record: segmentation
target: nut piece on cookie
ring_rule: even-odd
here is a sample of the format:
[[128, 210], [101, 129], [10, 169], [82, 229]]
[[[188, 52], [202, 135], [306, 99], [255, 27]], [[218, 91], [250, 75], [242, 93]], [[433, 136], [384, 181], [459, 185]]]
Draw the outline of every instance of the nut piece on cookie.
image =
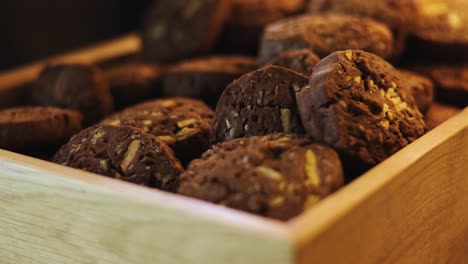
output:
[[177, 193], [249, 212], [281, 220], [288, 220], [314, 205], [320, 200], [332, 193], [343, 185], [343, 173], [340, 161], [336, 152], [331, 148], [291, 134], [276, 133], [265, 136], [257, 136], [246, 138], [240, 138], [218, 144], [203, 154], [201, 158], [191, 162], [186, 172], [180, 176], [181, 183]]
[[321, 142], [325, 142], [333, 146], [346, 157], [356, 160], [368, 165], [375, 165], [423, 135], [426, 130], [422, 116], [416, 105], [413, 97], [409, 92], [408, 83], [400, 77], [396, 69], [384, 60], [373, 54], [358, 50], [347, 50], [333, 53], [320, 61], [310, 79], [310, 83], [299, 92], [298, 104], [304, 127], [308, 135]]
[[275, 132], [283, 132], [303, 134], [303, 129], [297, 108], [296, 101], [296, 92], [308, 82], [306, 76], [285, 68], [271, 65], [246, 74], [228, 85], [219, 100], [215, 112], [213, 128], [211, 132], [211, 143], [217, 143], [240, 137], [260, 135], [264, 135]]
[[135, 127], [155, 136], [170, 146], [179, 160], [184, 164], [188, 164], [191, 160], [200, 156], [205, 150], [209, 148], [209, 134], [212, 126], [213, 118], [213, 111], [206, 105], [202, 102], [194, 99], [177, 98], [158, 99], [142, 103], [132, 106], [110, 116], [101, 122], [101, 124], [130, 126]]
[[72, 137], [69, 142], [62, 147], [54, 156], [53, 161], [59, 164], [138, 184], [157, 188], [168, 191], [175, 191], [178, 185], [178, 176], [182, 173], [183, 168], [169, 147], [163, 142], [154, 136], [145, 133], [138, 129], [132, 127], [101, 125], [97, 125], [84, 130]]

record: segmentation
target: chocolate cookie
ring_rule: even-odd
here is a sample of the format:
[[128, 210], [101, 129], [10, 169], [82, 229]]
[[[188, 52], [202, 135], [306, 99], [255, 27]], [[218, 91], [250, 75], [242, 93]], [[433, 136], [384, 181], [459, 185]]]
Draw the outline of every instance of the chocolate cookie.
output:
[[389, 58], [392, 54], [393, 39], [392, 34], [387, 26], [368, 18], [361, 18], [347, 15], [333, 14], [311, 14], [281, 20], [266, 27], [262, 39], [259, 55], [259, 61], [265, 63], [285, 51], [305, 48], [315, 52], [319, 57], [324, 57], [335, 51], [349, 49], [359, 49], [371, 52], [383, 58]]
[[304, 12], [306, 7], [305, 0], [290, 0], [286, 1], [282, 0], [230, 0], [231, 7], [230, 14], [222, 33], [217, 49], [223, 52], [245, 53], [256, 54], [264, 27], [269, 24], [283, 18], [293, 15], [299, 14]]
[[33, 88], [30, 92], [31, 100], [33, 104], [66, 108], [80, 111], [83, 115], [85, 125], [91, 124], [99, 120], [103, 117], [111, 113], [113, 109], [112, 97], [110, 93], [108, 82], [101, 70], [95, 66], [80, 64], [58, 64], [45, 67], [41, 72]]
[[267, 134], [277, 132], [297, 133], [301, 134], [304, 132], [296, 105], [295, 91], [299, 91], [300, 88], [307, 84], [307, 77], [303, 75], [285, 68], [271, 65], [244, 75], [230, 84], [225, 90], [218, 102], [215, 113], [213, 128], [211, 132], [211, 142], [216, 143], [230, 140], [235, 138]]
[[165, 72], [165, 67], [156, 64], [136, 63], [127, 63], [111, 67], [106, 73], [116, 108], [120, 109], [126, 106], [147, 100], [154, 96], [161, 96], [162, 94], [160, 86], [161, 77]]
[[339, 188], [343, 185], [343, 174], [341, 164], [337, 154], [333, 149], [290, 134], [274, 134], [270, 135], [236, 139], [219, 144], [203, 154], [201, 158], [191, 162], [186, 172], [180, 176], [181, 183], [177, 193], [264, 216], [283, 220], [287, 220], [299, 214]]
[[17, 151], [40, 149], [51, 147], [55, 147], [65, 142], [74, 134], [82, 129], [82, 116], [79, 112], [51, 107], [19, 107], [15, 108], [5, 109], [0, 111], [0, 148]]
[[424, 117], [424, 120], [426, 124], [428, 129], [431, 130], [443, 123], [452, 117], [456, 115], [461, 112], [462, 109], [453, 106], [441, 104], [439, 103], [433, 103]]
[[413, 95], [417, 106], [421, 113], [426, 113], [433, 101], [434, 93], [434, 85], [431, 80], [425, 77], [413, 72], [406, 70], [398, 69], [398, 72], [400, 75], [401, 80], [407, 83], [406, 87], [410, 88], [409, 92]]
[[182, 62], [170, 68], [169, 72], [165, 75], [163, 83], [163, 90], [165, 95], [170, 97], [177, 96], [197, 98], [201, 99], [206, 102], [211, 106], [215, 107], [220, 96], [228, 84], [245, 73], [255, 70], [258, 66], [256, 60], [252, 58], [243, 56], [210, 56], [212, 57], [200, 58]]
[[150, 101], [128, 108], [105, 119], [101, 124], [120, 125], [130, 126], [142, 129], [143, 131], [153, 135], [167, 144], [172, 148], [176, 156], [184, 164], [188, 164], [191, 160], [200, 156], [210, 146], [209, 141], [209, 134], [213, 120], [213, 112], [210, 108], [200, 101], [186, 98], [170, 98]]
[[143, 25], [142, 34], [143, 53], [146, 59], [158, 62], [174, 61], [206, 52], [213, 47], [223, 25], [229, 10], [229, 0], [180, 0], [176, 1], [168, 0], [158, 0], [153, 3], [145, 17]]
[[415, 47], [412, 51], [418, 53], [419, 57], [426, 58], [445, 60], [459, 61], [468, 60], [468, 53], [466, 52], [468, 48], [468, 1], [464, 0], [435, 0], [415, 1], [413, 0], [416, 10], [413, 16], [412, 23], [408, 25], [410, 27], [412, 34], [416, 36], [412, 43]]
[[133, 127], [119, 126], [97, 125], [84, 130], [72, 137], [69, 142], [62, 147], [56, 154], [53, 159], [54, 162], [67, 166], [138, 184], [157, 188], [168, 191], [175, 191], [178, 184], [178, 176], [182, 173], [183, 169], [171, 150], [165, 143], [153, 136]]
[[432, 80], [436, 87], [436, 96], [437, 100], [462, 107], [468, 106], [468, 64], [463, 65], [440, 65], [428, 66], [414, 67], [411, 69], [418, 72], [421, 74], [426, 76]]
[[380, 162], [421, 136], [425, 133], [425, 124], [412, 96], [408, 92], [407, 84], [390, 64], [377, 56], [363, 51], [349, 50], [333, 53], [320, 61], [310, 79], [310, 85], [302, 89], [297, 98], [302, 120], [307, 134], [317, 140], [330, 144], [347, 157], [360, 161], [364, 164], [374, 165]]
[[397, 56], [401, 54], [405, 48], [406, 41], [408, 34], [409, 26], [414, 20], [414, 15], [416, 11], [416, 8], [413, 0], [384, 0], [374, 1], [352, 0], [309, 0], [309, 12], [314, 13], [325, 13], [329, 12], [353, 15], [361, 17], [369, 17], [387, 25], [392, 30], [394, 38], [394, 55]]
[[303, 49], [297, 50], [286, 51], [271, 60], [268, 64], [279, 66], [287, 68], [303, 74], [307, 76], [311, 75], [316, 64], [320, 61], [319, 57], [308, 49]]

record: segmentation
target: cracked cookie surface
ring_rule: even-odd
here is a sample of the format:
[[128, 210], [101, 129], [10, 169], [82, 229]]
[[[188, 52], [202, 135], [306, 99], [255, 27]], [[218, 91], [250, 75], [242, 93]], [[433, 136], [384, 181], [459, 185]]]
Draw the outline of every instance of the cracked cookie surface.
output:
[[175, 97], [176, 98], [159, 99], [146, 102], [130, 107], [103, 120], [101, 124], [132, 126], [141, 129], [145, 132], [153, 135], [167, 144], [172, 148], [175, 154], [183, 164], [187, 164], [191, 160], [200, 156], [205, 150], [209, 148], [209, 134], [212, 126], [213, 118], [213, 111], [206, 105], [202, 102], [194, 99]]
[[182, 173], [183, 169], [179, 161], [177, 160], [172, 151], [167, 145], [152, 135], [147, 134], [136, 128], [123, 126], [98, 125], [86, 129], [77, 134], [54, 155], [53, 162], [63, 165], [138, 184], [157, 188], [168, 191], [175, 191], [178, 184], [178, 176]]
[[236, 139], [218, 144], [203, 154], [201, 158], [191, 162], [185, 173], [181, 175], [181, 183], [177, 193], [257, 214], [282, 220], [287, 220], [299, 214], [339, 188], [343, 185], [343, 174], [341, 164], [336, 152], [331, 148], [291, 134], [276, 133], [271, 135]]
[[374, 165], [385, 159], [424, 134], [426, 129], [424, 122], [411, 94], [408, 93], [407, 84], [390, 64], [375, 55], [363, 51], [353, 50], [347, 50], [334, 53], [323, 59], [316, 67], [310, 79], [310, 84], [300, 91], [298, 98], [298, 104], [304, 126], [308, 135], [320, 141], [330, 144], [347, 156], [358, 160], [369, 165]]
[[285, 68], [271, 65], [244, 75], [230, 84], [225, 90], [219, 100], [215, 113], [213, 128], [211, 132], [211, 143], [216, 143], [240, 137], [260, 135], [264, 135], [275, 132], [282, 132], [303, 134], [303, 127], [298, 113], [296, 101], [296, 92], [302, 87], [307, 84], [307, 77], [303, 75]]

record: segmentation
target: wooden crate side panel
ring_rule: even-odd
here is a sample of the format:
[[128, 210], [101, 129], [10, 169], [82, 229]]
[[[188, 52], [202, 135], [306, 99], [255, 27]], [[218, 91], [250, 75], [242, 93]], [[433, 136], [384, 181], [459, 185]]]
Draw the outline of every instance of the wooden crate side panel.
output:
[[63, 177], [2, 160], [0, 164], [0, 263], [150, 263], [292, 263], [291, 246], [287, 239], [245, 229], [175, 209], [161, 206], [153, 202], [126, 196], [108, 189], [102, 188], [83, 182]]
[[[296, 239], [297, 253], [297, 263], [468, 263], [468, 108], [463, 113], [449, 121], [429, 134], [423, 139], [410, 146], [377, 167], [362, 178], [355, 181], [335, 197], [318, 206], [317, 210], [292, 223]], [[317, 221], [321, 216], [326, 218]], [[304, 233], [307, 225], [309, 229]]]

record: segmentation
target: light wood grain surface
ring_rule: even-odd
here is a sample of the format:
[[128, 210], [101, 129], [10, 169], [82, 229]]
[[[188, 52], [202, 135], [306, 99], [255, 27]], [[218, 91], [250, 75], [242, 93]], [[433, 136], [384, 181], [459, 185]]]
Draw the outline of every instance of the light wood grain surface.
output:
[[290, 223], [295, 244], [297, 263], [468, 263], [468, 107], [462, 113], [448, 121], [379, 165], [325, 201]]
[[0, 263], [260, 263], [290, 263], [292, 259], [290, 244], [286, 231], [280, 223], [176, 195], [164, 193], [146, 188], [52, 164], [0, 150]]

